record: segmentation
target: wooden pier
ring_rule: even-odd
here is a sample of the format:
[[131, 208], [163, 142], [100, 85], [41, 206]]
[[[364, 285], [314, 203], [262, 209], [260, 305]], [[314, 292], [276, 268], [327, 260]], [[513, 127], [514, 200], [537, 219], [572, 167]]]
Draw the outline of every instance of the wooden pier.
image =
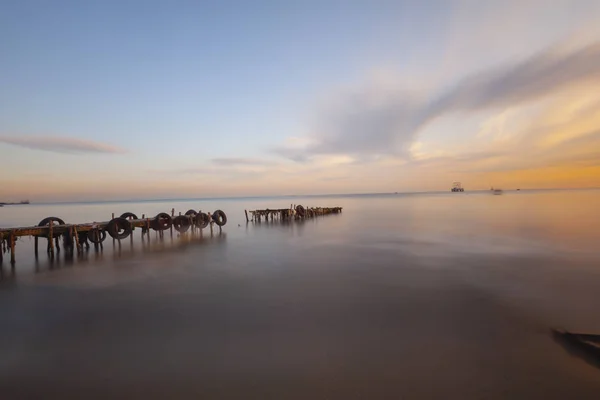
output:
[[[257, 222], [261, 222], [264, 217], [265, 221], [281, 220], [304, 219], [313, 218], [317, 216], [321, 216], [331, 214], [337, 214], [342, 212], [342, 207], [305, 207], [301, 205], [290, 205], [290, 208], [280, 209], [275, 209], [253, 210], [249, 211], [245, 210], [245, 214], [247, 222], [252, 221]], [[250, 213], [251, 217], [250, 219], [247, 213]]]
[[111, 221], [96, 222], [77, 224], [69, 224], [57, 217], [49, 217], [42, 220], [37, 226], [19, 227], [4, 229], [0, 229], [0, 263], [3, 263], [4, 253], [10, 252], [11, 264], [15, 264], [15, 243], [18, 237], [30, 236], [35, 238], [35, 252], [36, 258], [38, 253], [38, 238], [47, 238], [47, 253], [53, 256], [55, 251], [60, 251], [60, 238], [67, 250], [72, 251], [75, 247], [79, 253], [91, 243], [98, 249], [107, 237], [107, 233], [114, 240], [120, 241], [129, 237], [133, 240], [133, 230], [141, 227], [142, 239], [149, 234], [150, 230], [156, 231], [161, 237], [167, 229], [171, 232], [175, 230], [180, 233], [184, 233], [191, 229], [201, 231], [208, 226], [213, 233], [213, 225], [217, 225], [219, 229], [227, 223], [227, 218], [224, 212], [220, 210], [210, 213], [197, 212], [189, 209], [185, 214], [176, 215], [174, 209], [169, 213], [161, 213], [151, 218], [146, 218], [144, 214], [140, 219], [135, 214], [127, 212], [118, 217], [112, 216]]

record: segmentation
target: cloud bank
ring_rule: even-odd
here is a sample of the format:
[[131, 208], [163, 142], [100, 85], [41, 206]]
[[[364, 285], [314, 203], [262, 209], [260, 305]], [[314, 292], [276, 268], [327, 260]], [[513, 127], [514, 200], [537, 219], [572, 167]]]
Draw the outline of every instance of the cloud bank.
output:
[[396, 91], [391, 93], [368, 87], [350, 94], [346, 94], [339, 99], [334, 110], [330, 110], [323, 116], [316, 132], [311, 139], [311, 144], [303, 147], [293, 147], [285, 146], [274, 149], [275, 153], [295, 161], [304, 161], [318, 154], [346, 154], [361, 158], [377, 155], [389, 155], [410, 159], [410, 149], [422, 129], [437, 118], [453, 113], [470, 113], [491, 109], [524, 104], [539, 100], [565, 88], [600, 83], [600, 41], [582, 47], [567, 49], [551, 48], [519, 62], [508, 64], [464, 78], [448, 89], [434, 94], [424, 101]]
[[10, 136], [0, 136], [0, 143], [3, 143], [31, 149], [66, 154], [93, 153], [116, 154], [126, 153], [127, 151], [121, 148], [111, 145], [94, 141], [75, 138], [59, 137], [45, 137], [23, 136], [18, 137]]

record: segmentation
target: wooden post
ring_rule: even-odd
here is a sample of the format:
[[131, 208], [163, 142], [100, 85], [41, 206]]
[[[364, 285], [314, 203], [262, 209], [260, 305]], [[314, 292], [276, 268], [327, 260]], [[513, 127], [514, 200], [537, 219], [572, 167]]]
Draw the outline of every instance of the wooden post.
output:
[[73, 227], [73, 232], [74, 238], [78, 253], [82, 252], [81, 251], [81, 247], [79, 241], [79, 239], [77, 229], [75, 224]]
[[[142, 232], [141, 235], [143, 241], [144, 233], [144, 227], [142, 227], [141, 232]], [[144, 220], [145, 220], [145, 214], [142, 214], [142, 215], [141, 219]]]
[[249, 222], [248, 213], [246, 209], [245, 212], [246, 221]]
[[150, 219], [148, 218], [147, 217], [146, 222], [147, 231], [146, 233], [148, 240], [149, 243], [150, 241]]
[[34, 252], [36, 259], [38, 255], [38, 236], [35, 236], [34, 239]]
[[11, 260], [11, 264], [14, 265], [15, 263], [15, 238], [14, 231], [12, 231], [10, 235], [10, 242]]
[[54, 251], [53, 232], [53, 220], [51, 219], [49, 223], [49, 242], [50, 252], [53, 256], [54, 255]]
[[96, 253], [99, 249], [99, 243], [98, 245], [100, 235], [99, 234], [99, 230], [96, 228], [93, 229], [94, 239], [94, 246]]
[[73, 228], [71, 225], [68, 229], [68, 233], [69, 235], [68, 239], [65, 243], [65, 249], [67, 252], [72, 254], [73, 248]]

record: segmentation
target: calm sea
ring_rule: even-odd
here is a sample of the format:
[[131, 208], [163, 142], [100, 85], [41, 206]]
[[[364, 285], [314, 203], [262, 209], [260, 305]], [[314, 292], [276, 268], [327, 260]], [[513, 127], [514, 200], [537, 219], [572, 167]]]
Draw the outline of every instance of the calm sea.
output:
[[[72, 259], [62, 253], [52, 262], [41, 249], [39, 260], [33, 257], [33, 241], [27, 238], [17, 241], [16, 266], [11, 270], [5, 254], [0, 292], [1, 341], [0, 345], [0, 392], [3, 398], [62, 396], [110, 398], [483, 398], [596, 398], [600, 390], [600, 370], [567, 352], [547, 334], [551, 326], [600, 334], [600, 190], [508, 191], [499, 196], [486, 192], [399, 194], [47, 204], [0, 207], [0, 227], [35, 225], [46, 216], [60, 217], [68, 223], [105, 221], [126, 211], [153, 216], [160, 212], [222, 209], [229, 218], [222, 232], [166, 236], [162, 241], [152, 233], [150, 242], [141, 240], [140, 230], [119, 245], [107, 238], [101, 253], [92, 249]], [[304, 221], [246, 223], [244, 209], [285, 208], [291, 205], [344, 207], [343, 213]]]

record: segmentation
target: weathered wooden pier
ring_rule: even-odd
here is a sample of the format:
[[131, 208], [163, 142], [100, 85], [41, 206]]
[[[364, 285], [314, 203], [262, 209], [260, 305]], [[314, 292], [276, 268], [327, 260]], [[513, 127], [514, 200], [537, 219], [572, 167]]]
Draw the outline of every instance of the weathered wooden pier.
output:
[[176, 215], [174, 209], [169, 213], [160, 213], [150, 219], [143, 215], [139, 219], [135, 214], [128, 212], [118, 217], [113, 216], [110, 221], [75, 224], [68, 224], [58, 217], [49, 217], [44, 219], [36, 226], [0, 229], [0, 263], [3, 263], [4, 253], [9, 252], [11, 264], [15, 264], [15, 243], [18, 237], [31, 236], [35, 238], [35, 255], [38, 256], [38, 238], [47, 238], [47, 253], [53, 256], [55, 251], [60, 251], [60, 238], [66, 250], [72, 252], [75, 248], [80, 253], [84, 247], [89, 249], [91, 242], [97, 249], [101, 247], [108, 234], [115, 240], [119, 241], [129, 237], [133, 240], [133, 229], [141, 228], [142, 238], [148, 237], [151, 230], [155, 231], [162, 237], [167, 229], [171, 232], [175, 230], [180, 233], [184, 233], [191, 229], [193, 233], [196, 229], [201, 233], [203, 229], [209, 227], [212, 233], [214, 224], [220, 229], [227, 223], [227, 216], [221, 209], [211, 213], [204, 213], [200, 211], [189, 210], [184, 214]]
[[[342, 207], [305, 207], [301, 205], [294, 206], [293, 204], [289, 206], [291, 208], [278, 209], [250, 210], [252, 211], [245, 210], [245, 214], [247, 222], [252, 221], [257, 222], [261, 222], [264, 217], [265, 221], [281, 220], [304, 219], [313, 218], [317, 216], [332, 214], [337, 214], [342, 212]], [[251, 216], [251, 219], [248, 214], [249, 212]]]

